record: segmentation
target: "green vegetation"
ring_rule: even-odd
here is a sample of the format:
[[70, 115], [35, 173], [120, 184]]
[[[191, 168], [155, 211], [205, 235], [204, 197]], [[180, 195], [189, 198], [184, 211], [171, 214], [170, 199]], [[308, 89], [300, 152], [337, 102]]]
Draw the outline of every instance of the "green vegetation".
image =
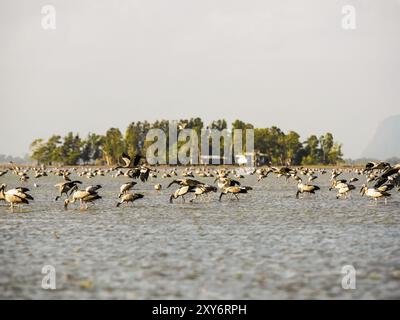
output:
[[[132, 156], [137, 153], [145, 155], [146, 149], [152, 142], [145, 142], [147, 132], [151, 129], [160, 129], [164, 131], [169, 142], [169, 121], [163, 120], [150, 123], [146, 121], [132, 122], [127, 128], [124, 134], [117, 128], [111, 128], [103, 135], [91, 133], [84, 140], [77, 134], [70, 132], [64, 137], [53, 135], [48, 140], [38, 139], [31, 143], [31, 158], [41, 164], [61, 164], [66, 165], [89, 164], [99, 164], [116, 165], [121, 154], [125, 151]], [[257, 128], [240, 120], [236, 120], [231, 124], [231, 129], [254, 129], [254, 147], [257, 154], [261, 155], [265, 162], [269, 162], [275, 165], [297, 165], [336, 164], [342, 161], [341, 145], [334, 141], [332, 133], [327, 133], [319, 138], [315, 135], [311, 135], [306, 141], [302, 142], [299, 135], [293, 131], [286, 133], [274, 125], [270, 128]], [[228, 128], [227, 121], [222, 119], [212, 122], [206, 127], [200, 118], [193, 118], [178, 121], [178, 132], [183, 129], [194, 129], [198, 134], [202, 128], [208, 128], [223, 130]], [[242, 137], [243, 149], [245, 146], [245, 133]], [[178, 141], [178, 148], [186, 142]]]

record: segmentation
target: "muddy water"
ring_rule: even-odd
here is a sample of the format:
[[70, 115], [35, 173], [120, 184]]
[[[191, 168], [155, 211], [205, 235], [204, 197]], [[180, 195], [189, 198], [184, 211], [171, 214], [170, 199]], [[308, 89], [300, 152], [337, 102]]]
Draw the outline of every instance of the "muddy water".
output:
[[[135, 189], [145, 194], [145, 198], [128, 207], [115, 208], [119, 186], [127, 180], [123, 178], [97, 177], [90, 180], [84, 178], [85, 185], [101, 183], [104, 188], [99, 192], [104, 198], [84, 213], [73, 206], [65, 212], [61, 201], [55, 202], [56, 189], [52, 186], [61, 179], [54, 177], [45, 177], [26, 183], [36, 200], [17, 213], [11, 213], [4, 203], [0, 203], [0, 298], [37, 299], [94, 299], [280, 299], [319, 299], [326, 298], [339, 299], [400, 298], [400, 195], [396, 190], [387, 205], [374, 203], [354, 192], [351, 200], [336, 200], [334, 191], [328, 192], [329, 176], [319, 177], [315, 183], [321, 186], [321, 192], [314, 196], [295, 199], [296, 184], [271, 176], [257, 183], [254, 175], [241, 180], [244, 185], [254, 186], [254, 190], [237, 201], [226, 198], [219, 202], [217, 193], [197, 203], [168, 203], [168, 196], [176, 187], [158, 192], [153, 189], [154, 184], [160, 183], [165, 187], [171, 179], [154, 179], [145, 184], [139, 183]], [[44, 275], [40, 272], [45, 265], [55, 266], [56, 274], [56, 290], [44, 290], [41, 286]], [[356, 270], [356, 290], [342, 289], [342, 268], [351, 264]], [[14, 176], [8, 174], [0, 178], [0, 182], [12, 186], [21, 185]], [[33, 188], [33, 182], [39, 183], [39, 188]], [[213, 179], [204, 178], [209, 184]]]

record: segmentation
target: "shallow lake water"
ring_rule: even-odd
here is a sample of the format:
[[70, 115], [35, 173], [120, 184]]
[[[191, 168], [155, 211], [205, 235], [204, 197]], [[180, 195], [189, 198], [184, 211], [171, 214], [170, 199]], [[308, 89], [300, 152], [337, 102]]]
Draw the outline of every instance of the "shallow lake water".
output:
[[[400, 193], [394, 190], [386, 205], [382, 202], [377, 204], [358, 193], [360, 181], [349, 200], [336, 200], [334, 191], [329, 191], [329, 174], [319, 176], [315, 182], [322, 190], [315, 195], [295, 198], [296, 182], [272, 175], [257, 183], [256, 176], [246, 176], [241, 183], [255, 188], [247, 194], [240, 194], [240, 202], [226, 197], [219, 203], [217, 192], [194, 203], [182, 203], [181, 199], [169, 204], [168, 197], [178, 187], [164, 188], [172, 179], [151, 179], [145, 184], [138, 182], [133, 191], [144, 193], [145, 198], [125, 207], [115, 208], [119, 187], [127, 178], [96, 177], [92, 179], [82, 178], [83, 186], [98, 184], [104, 186], [98, 193], [104, 197], [85, 212], [73, 205], [65, 212], [62, 200], [54, 201], [57, 191], [53, 184], [61, 181], [61, 177], [49, 176], [23, 183], [10, 173], [0, 178], [0, 183], [6, 183], [9, 187], [28, 186], [36, 201], [12, 214], [4, 202], [0, 202], [0, 298], [13, 299], [299, 299], [363, 299], [400, 298]], [[356, 290], [342, 289], [342, 267], [350, 264], [356, 269]], [[42, 267], [52, 265], [56, 271], [56, 290], [42, 290]], [[164, 187], [159, 193], [152, 188], [158, 182]], [[214, 178], [197, 178], [211, 184]], [[343, 174], [347, 178], [355, 175]], [[40, 187], [34, 188], [34, 181]]]

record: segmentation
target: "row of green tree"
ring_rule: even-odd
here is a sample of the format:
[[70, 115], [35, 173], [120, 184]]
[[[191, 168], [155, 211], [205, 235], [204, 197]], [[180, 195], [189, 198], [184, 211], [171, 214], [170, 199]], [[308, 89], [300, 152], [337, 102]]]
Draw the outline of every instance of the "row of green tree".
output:
[[[117, 128], [110, 128], [103, 136], [91, 132], [85, 139], [71, 132], [64, 137], [53, 135], [48, 140], [37, 139], [31, 143], [31, 158], [41, 164], [61, 164], [66, 165], [89, 164], [98, 164], [115, 165], [119, 160], [123, 151], [131, 155], [138, 154], [145, 155], [147, 147], [154, 141], [146, 141], [146, 135], [150, 129], [161, 129], [166, 134], [168, 142], [170, 121], [162, 120], [151, 123], [146, 121], [132, 122], [126, 129], [124, 134]], [[278, 165], [289, 164], [293, 165], [328, 164], [335, 164], [342, 161], [341, 145], [335, 141], [331, 132], [319, 137], [312, 135], [305, 141], [301, 141], [299, 134], [293, 131], [285, 133], [276, 126], [269, 128], [256, 128], [251, 124], [236, 119], [231, 125], [231, 129], [254, 129], [254, 148], [257, 154], [261, 155], [265, 161]], [[205, 126], [200, 117], [177, 121], [177, 128], [178, 132], [183, 129], [194, 129], [197, 133], [206, 128], [222, 130], [229, 129], [226, 120], [216, 120]], [[245, 137], [243, 133], [243, 151], [245, 148]], [[221, 147], [221, 155], [223, 152], [223, 147]]]

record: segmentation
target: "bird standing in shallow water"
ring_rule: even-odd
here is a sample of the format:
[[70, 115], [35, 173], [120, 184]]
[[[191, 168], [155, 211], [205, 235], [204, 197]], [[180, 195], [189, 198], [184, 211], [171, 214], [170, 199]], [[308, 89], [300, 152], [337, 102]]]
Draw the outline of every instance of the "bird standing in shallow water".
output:
[[296, 195], [297, 200], [299, 198], [299, 194], [306, 193], [313, 194], [316, 192], [314, 191], [320, 190], [320, 187], [319, 187], [315, 185], [303, 184], [301, 180], [298, 182], [297, 189], [298, 189]]
[[383, 198], [385, 201], [385, 205], [387, 202], [387, 198], [391, 196], [392, 195], [385, 191], [379, 191], [378, 189], [374, 188], [368, 188], [368, 187], [365, 183], [361, 188], [360, 192], [362, 196], [366, 195], [366, 196], [371, 198], [375, 200], [377, 204], [378, 199]]
[[7, 185], [3, 184], [0, 187], [0, 199], [4, 200], [10, 204], [10, 207], [13, 213], [14, 207], [15, 205], [24, 204], [29, 204], [29, 200], [35, 200], [32, 196], [27, 193], [29, 190], [28, 188], [20, 187], [19, 187], [12, 189], [6, 191], [6, 186]]
[[186, 185], [179, 188], [171, 195], [169, 199], [170, 203], [173, 203], [173, 199], [178, 199], [176, 198], [182, 197], [184, 203], [185, 201], [185, 200], [184, 196], [189, 192], [194, 192], [194, 191], [196, 187], [194, 186], [190, 186]]
[[79, 201], [80, 203], [80, 209], [86, 209], [88, 208], [87, 203], [92, 203], [97, 200], [102, 198], [95, 190], [91, 190], [89, 187], [88, 190], [79, 190], [75, 191], [72, 195], [72, 199], [66, 199], [64, 202], [64, 207], [66, 211], [67, 209], [69, 204]]
[[239, 198], [237, 194], [242, 193], [247, 193], [249, 192], [247, 191], [252, 189], [249, 187], [231, 186], [227, 186], [229, 187], [223, 187], [219, 197], [219, 201], [221, 201], [222, 196], [228, 194], [232, 194], [238, 201], [239, 199]]
[[194, 179], [189, 179], [189, 178], [187, 179], [176, 179], [169, 183], [167, 187], [168, 189], [171, 185], [175, 184], [179, 184], [181, 186], [185, 186], [194, 187], [203, 185], [205, 184], [199, 181]]
[[116, 207], [119, 207], [121, 204], [126, 203], [133, 202], [144, 197], [144, 195], [139, 193], [129, 193], [122, 195], [120, 202], [117, 203]]
[[342, 197], [344, 197], [346, 200], [351, 190], [355, 190], [355, 186], [353, 185], [344, 183], [338, 190], [336, 197], [338, 199]]
[[120, 192], [118, 196], [118, 198], [119, 198], [125, 194], [134, 187], [137, 183], [133, 181], [129, 181], [131, 182], [124, 183], [120, 188]]
[[192, 202], [200, 196], [203, 195], [207, 194], [211, 192], [217, 192], [217, 188], [213, 186], [207, 185], [205, 185], [201, 186], [195, 187], [194, 192], [194, 198], [189, 201]]

